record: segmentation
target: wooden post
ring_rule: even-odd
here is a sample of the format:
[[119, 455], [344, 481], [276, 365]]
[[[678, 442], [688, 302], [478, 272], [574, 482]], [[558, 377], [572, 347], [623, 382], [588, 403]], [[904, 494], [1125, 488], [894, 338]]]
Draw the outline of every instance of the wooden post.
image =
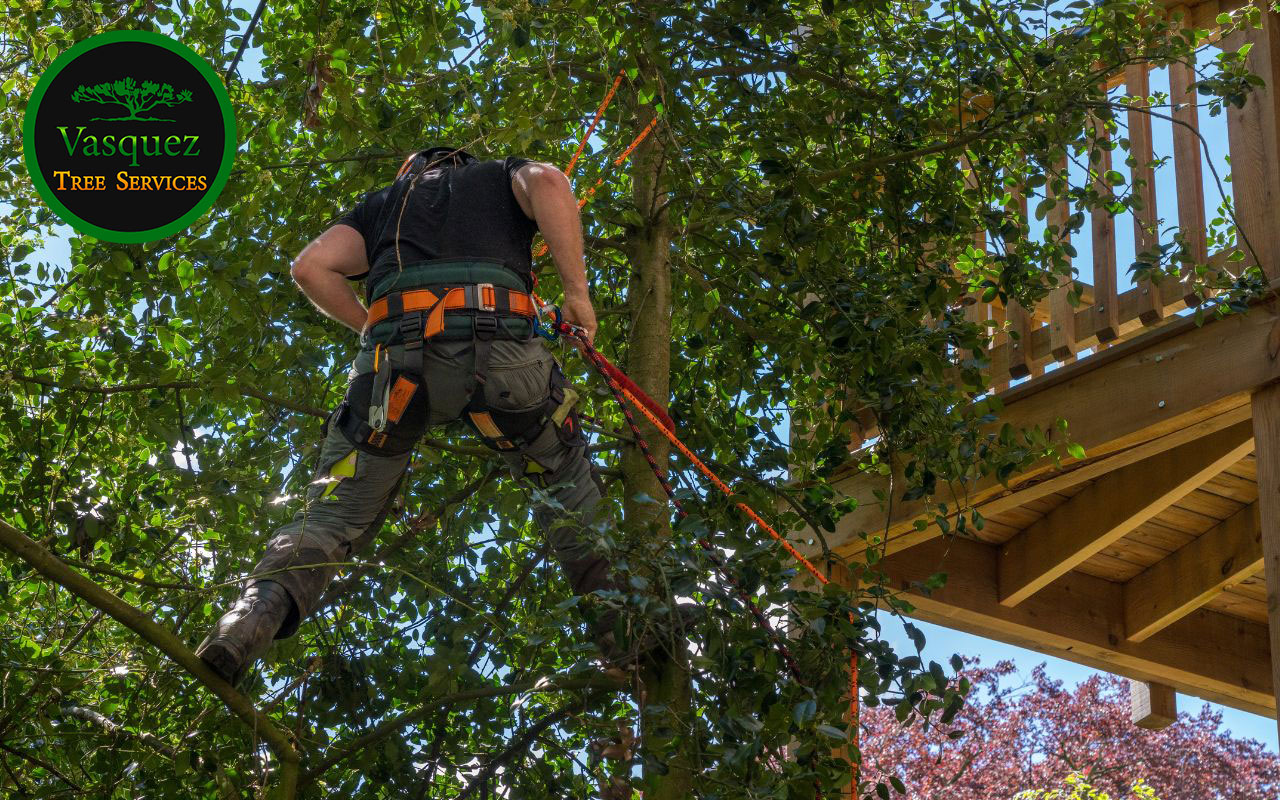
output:
[[1261, 533], [1267, 601], [1273, 690], [1280, 694], [1280, 384], [1274, 383], [1252, 394], [1252, 409], [1255, 438]]
[[[1134, 64], [1125, 68], [1126, 88], [1131, 99], [1127, 115], [1131, 155], [1135, 162], [1130, 171], [1136, 198], [1142, 206], [1134, 210], [1135, 253], [1140, 260], [1144, 254], [1154, 255], [1158, 245], [1157, 216], [1153, 152], [1151, 116], [1145, 111], [1150, 94], [1148, 65]], [[1139, 317], [1145, 326], [1161, 321], [1165, 314], [1158, 285], [1149, 279], [1138, 281], [1139, 297]]]
[[1141, 681], [1130, 679], [1131, 721], [1139, 727], [1152, 730], [1163, 729], [1173, 724], [1177, 720], [1176, 699], [1176, 691], [1168, 685]]
[[[1198, 95], [1192, 87], [1196, 79], [1193, 61], [1187, 63], [1177, 62], [1170, 65], [1170, 101], [1173, 105], [1173, 148], [1179, 227], [1189, 258], [1196, 264], [1204, 264], [1208, 261], [1207, 248], [1201, 145], [1198, 136]], [[1184, 294], [1184, 301], [1190, 306], [1197, 306], [1203, 299], [1201, 293], [1188, 289]], [[1182, 25], [1190, 28], [1189, 11], [1184, 8]]]
[[[1033, 368], [1031, 353], [1032, 313], [1016, 301], [1011, 300], [1007, 308], [1007, 318], [1010, 324], [1008, 376], [1013, 379], [1020, 379], [1031, 375]], [[1028, 203], [1024, 187], [1019, 186], [1011, 190], [1011, 201], [1005, 212], [1015, 215], [1019, 231], [1026, 224]], [[1014, 246], [1018, 243], [1006, 243], [1006, 248]]]
[[1248, 29], [1236, 33], [1220, 42], [1223, 49], [1237, 49], [1245, 43], [1253, 45], [1246, 59], [1249, 70], [1262, 77], [1266, 84], [1250, 91], [1243, 108], [1226, 107], [1231, 159], [1232, 184], [1237, 217], [1241, 233], [1239, 246], [1245, 251], [1246, 263], [1259, 265], [1268, 279], [1280, 278], [1280, 228], [1276, 226], [1275, 211], [1280, 205], [1280, 108], [1277, 104], [1277, 85], [1280, 79], [1280, 16], [1266, 10], [1267, 4], [1262, 2], [1261, 29]]
[[[1093, 309], [1095, 316], [1095, 332], [1100, 342], [1106, 342], [1119, 337], [1119, 318], [1118, 287], [1116, 271], [1116, 247], [1113, 215], [1106, 208], [1095, 208], [1090, 211], [1092, 230], [1092, 243], [1095, 301]], [[1089, 169], [1093, 175], [1093, 185], [1100, 197], [1109, 198], [1113, 193], [1112, 187], [1104, 175], [1112, 169], [1111, 152], [1109, 148], [1109, 134], [1103, 120], [1095, 116], [1093, 120], [1095, 139], [1100, 154], [1097, 162], [1090, 159]]]
[[[1051, 291], [1049, 297], [1051, 350], [1054, 360], [1063, 361], [1074, 356], [1077, 348], [1077, 342], [1075, 308], [1070, 303], [1069, 296], [1073, 282], [1070, 274], [1059, 277], [1060, 285]], [[1052, 178], [1046, 186], [1046, 192], [1055, 195], [1056, 202], [1047, 215], [1048, 226], [1057, 230], [1049, 232], [1064, 244], [1069, 244], [1070, 238], [1067, 223], [1070, 215], [1069, 194], [1064, 190], [1060, 195], [1054, 190]], [[1065, 177], [1067, 170], [1066, 160], [1064, 156], [1055, 166], [1054, 172]]]

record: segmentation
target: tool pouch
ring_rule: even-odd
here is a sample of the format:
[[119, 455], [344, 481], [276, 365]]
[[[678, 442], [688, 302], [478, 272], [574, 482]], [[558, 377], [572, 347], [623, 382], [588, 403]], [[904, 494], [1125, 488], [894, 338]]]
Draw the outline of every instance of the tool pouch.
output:
[[376, 455], [398, 455], [410, 451], [426, 429], [429, 409], [426, 386], [420, 374], [396, 367], [391, 359], [383, 357], [377, 360], [375, 369], [357, 376], [349, 385], [346, 397], [338, 413], [338, 427], [357, 449]]

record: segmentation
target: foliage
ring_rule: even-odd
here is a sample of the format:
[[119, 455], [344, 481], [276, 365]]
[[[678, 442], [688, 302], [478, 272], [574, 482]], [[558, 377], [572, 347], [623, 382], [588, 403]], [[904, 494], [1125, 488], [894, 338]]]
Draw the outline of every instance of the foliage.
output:
[[[1031, 790], [1018, 794], [1016, 800], [1110, 800], [1111, 795], [1094, 788], [1081, 775], [1073, 774], [1066, 778], [1065, 788], [1049, 790]], [[1139, 780], [1130, 789], [1131, 794], [1124, 795], [1134, 800], [1159, 800], [1154, 791], [1143, 781]], [[1125, 800], [1118, 796], [1116, 800]]]
[[[1060, 431], [992, 430], [998, 404], [983, 398], [984, 336], [959, 310], [971, 290], [1029, 301], [1068, 275], [1066, 230], [1034, 242], [1009, 206], [1010, 186], [1052, 186], [1073, 205], [1069, 229], [1077, 234], [1090, 207], [1129, 208], [1131, 191], [1103, 199], [1091, 184], [1067, 186], [1060, 159], [1090, 160], [1099, 149], [1088, 114], [1116, 127], [1121, 109], [1098, 86], [1127, 63], [1187, 60], [1204, 32], [1173, 33], [1154, 1], [1048, 4], [1022, 0], [665, 3], [496, 0], [488, 4], [347, 0], [267, 5], [251, 43], [261, 47], [262, 80], [229, 79], [242, 147], [220, 203], [187, 231], [154, 243], [121, 246], [71, 235], [68, 259], [30, 257], [57, 229], [20, 161], [21, 118], [34, 83], [56, 55], [90, 34], [124, 25], [170, 33], [224, 69], [250, 15], [212, 3], [134, 1], [119, 9], [81, 0], [18, 0], [0, 21], [0, 195], [9, 200], [0, 233], [0, 376], [0, 505], [8, 521], [194, 645], [310, 478], [318, 421], [342, 394], [353, 339], [306, 304], [288, 278], [289, 260], [360, 194], [386, 183], [407, 151], [446, 141], [488, 157], [519, 153], [562, 165], [615, 73], [625, 80], [587, 153], [578, 187], [605, 180], [584, 212], [603, 351], [670, 407], [688, 441], [784, 530], [822, 538], [854, 507], [831, 487], [842, 469], [900, 473], [894, 496], [938, 498], [980, 474], [1003, 476], [1063, 444]], [[632, 698], [618, 693], [485, 693], [497, 686], [593, 669], [571, 595], [547, 560], [522, 492], [501, 481], [490, 454], [440, 430], [419, 451], [381, 546], [341, 580], [323, 614], [275, 650], [249, 690], [302, 743], [305, 797], [451, 797], [482, 792], [476, 770], [514, 797], [586, 797], [596, 789], [600, 769], [580, 760], [588, 742], [637, 715]], [[604, 436], [597, 451], [626, 527], [600, 533], [637, 591], [611, 600], [646, 615], [674, 596], [689, 595], [709, 608], [688, 673], [668, 671], [645, 698], [641, 782], [646, 798], [811, 797], [849, 782], [847, 654], [857, 651], [865, 701], [904, 720], [957, 715], [965, 688], [945, 667], [896, 653], [879, 636], [871, 609], [901, 603], [869, 573], [860, 592], [792, 588], [796, 568], [719, 498], [683, 488], [694, 513], [674, 531], [636, 449]], [[1, 792], [127, 797], [228, 797], [270, 784], [274, 764], [215, 698], [126, 630], [6, 556], [0, 570]], [[790, 681], [777, 653], [693, 545], [704, 534], [733, 555], [732, 570], [763, 606], [791, 616], [806, 682]], [[1207, 104], [1235, 101], [1248, 86], [1242, 62], [1226, 57], [1203, 64]], [[585, 409], [615, 432], [621, 419], [581, 362], [564, 353], [572, 378], [595, 389]], [[849, 427], [870, 413], [882, 438], [850, 462]], [[608, 163], [655, 114], [662, 122], [623, 168]], [[978, 228], [999, 244], [991, 257], [970, 246]], [[965, 525], [937, 498], [929, 511], [959, 530]], [[349, 758], [317, 768], [337, 744], [355, 742]], [[990, 99], [982, 114], [956, 116], [977, 98]], [[1175, 245], [1155, 265], [1166, 270], [1182, 256]], [[779, 488], [768, 481], [790, 467], [794, 481]]]
[[97, 84], [91, 87], [80, 85], [73, 91], [72, 98], [74, 102], [91, 102], [122, 105], [130, 112], [128, 117], [111, 118], [117, 120], [151, 120], [156, 118], [137, 116], [158, 106], [173, 107], [192, 100], [193, 94], [188, 88], [175, 93], [174, 87], [167, 83], [159, 84], [152, 81], [144, 81], [140, 84], [130, 76], [115, 81]]
[[883, 710], [868, 710], [862, 717], [867, 731], [862, 744], [867, 766], [877, 777], [893, 775], [912, 788], [912, 796], [927, 800], [984, 800], [995, 797], [1011, 797], [1027, 787], [1057, 786], [1074, 775], [1082, 777], [1060, 793], [1017, 795], [1024, 800], [1095, 797], [1089, 790], [1125, 798], [1131, 782], [1142, 777], [1151, 784], [1146, 790], [1166, 800], [1262, 800], [1280, 793], [1280, 759], [1255, 740], [1237, 738], [1222, 729], [1222, 716], [1205, 705], [1196, 715], [1183, 711], [1173, 725], [1161, 730], [1145, 730], [1131, 723], [1127, 681], [1113, 676], [1093, 676], [1071, 689], [1048, 677], [1042, 664], [1021, 681], [1010, 661], [983, 668], [975, 660], [962, 673], [974, 685], [965, 707], [949, 725], [904, 727]]

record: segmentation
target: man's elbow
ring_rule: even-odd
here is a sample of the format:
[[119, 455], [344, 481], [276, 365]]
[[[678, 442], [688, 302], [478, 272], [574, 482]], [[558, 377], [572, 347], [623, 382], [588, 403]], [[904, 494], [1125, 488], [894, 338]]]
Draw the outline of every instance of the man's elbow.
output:
[[304, 288], [314, 283], [317, 276], [317, 267], [314, 261], [307, 258], [303, 255], [299, 255], [293, 262], [290, 268], [290, 273], [292, 278], [297, 285]]

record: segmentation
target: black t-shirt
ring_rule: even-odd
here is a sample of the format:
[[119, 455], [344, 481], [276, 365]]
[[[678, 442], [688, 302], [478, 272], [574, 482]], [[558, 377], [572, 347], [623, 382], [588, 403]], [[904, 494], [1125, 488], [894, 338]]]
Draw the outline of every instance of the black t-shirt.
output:
[[[500, 260], [532, 288], [532, 238], [538, 227], [521, 209], [511, 188], [513, 174], [530, 160], [511, 156], [504, 160], [472, 161], [462, 165], [439, 165], [419, 175], [410, 192], [412, 171], [385, 188], [369, 193], [335, 222], [355, 228], [364, 238], [370, 271], [350, 279], [366, 279], [370, 291], [385, 274], [416, 262], [438, 259], [490, 258]], [[397, 221], [399, 225], [399, 263], [396, 254]]]

